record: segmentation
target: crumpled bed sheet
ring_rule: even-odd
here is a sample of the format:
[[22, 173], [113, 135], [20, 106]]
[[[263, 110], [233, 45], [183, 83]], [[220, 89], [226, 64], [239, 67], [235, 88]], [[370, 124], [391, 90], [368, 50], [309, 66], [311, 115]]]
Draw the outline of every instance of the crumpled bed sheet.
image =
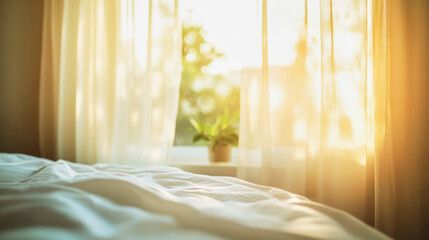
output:
[[233, 177], [216, 177], [189, 173], [173, 167], [153, 167], [139, 168], [127, 166], [102, 164], [86, 165], [59, 160], [55, 162], [22, 154], [0, 154], [0, 239], [138, 239], [389, 239], [389, 238], [346, 213], [309, 200], [303, 197], [279, 189], [253, 184]]

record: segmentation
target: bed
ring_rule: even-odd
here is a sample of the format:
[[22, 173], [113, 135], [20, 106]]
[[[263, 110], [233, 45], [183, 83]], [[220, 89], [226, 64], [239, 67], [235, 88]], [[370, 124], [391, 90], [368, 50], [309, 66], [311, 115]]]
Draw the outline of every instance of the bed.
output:
[[189, 173], [173, 167], [156, 167], [138, 168], [129, 166], [100, 164], [86, 165], [61, 160], [53, 161], [21, 154], [0, 154], [0, 239], [166, 239], [390, 239], [347, 213], [311, 201], [301, 196], [274, 188], [254, 184], [232, 177], [217, 177]]

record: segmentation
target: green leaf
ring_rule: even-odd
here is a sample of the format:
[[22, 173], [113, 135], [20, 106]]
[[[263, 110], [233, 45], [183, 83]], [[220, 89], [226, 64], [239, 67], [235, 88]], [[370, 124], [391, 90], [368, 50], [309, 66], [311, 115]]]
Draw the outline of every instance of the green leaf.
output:
[[219, 123], [218, 121], [211, 127], [210, 132], [210, 134], [214, 136], [217, 136], [219, 133]]
[[223, 130], [224, 135], [233, 134], [231, 133], [236, 133], [236, 128], [232, 126], [228, 126], [227, 128]]
[[211, 131], [212, 127], [209, 123], [205, 123], [203, 127], [205, 133], [206, 132], [210, 134], [212, 134], [212, 129]]
[[200, 140], [204, 140], [208, 141], [210, 140], [208, 136], [206, 134], [202, 133], [194, 135], [193, 139], [193, 143], [194, 143]]
[[202, 132], [204, 131], [203, 127], [201, 123], [194, 119], [190, 119], [190, 121], [192, 125], [195, 129], [198, 132]]
[[238, 139], [239, 141], [238, 134], [234, 133], [227, 135], [222, 138], [223, 142], [227, 143], [228, 144], [233, 146], [237, 146], [238, 144]]

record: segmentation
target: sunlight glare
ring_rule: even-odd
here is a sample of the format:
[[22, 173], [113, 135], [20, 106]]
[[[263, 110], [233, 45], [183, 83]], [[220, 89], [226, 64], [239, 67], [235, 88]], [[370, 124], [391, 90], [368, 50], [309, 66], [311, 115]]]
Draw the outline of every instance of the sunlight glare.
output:
[[231, 87], [228, 84], [224, 83], [218, 83], [215, 89], [216, 93], [220, 95], [221, 96], [225, 97], [229, 95], [231, 91]]
[[305, 121], [301, 119], [301, 120], [296, 121], [294, 125], [293, 133], [295, 141], [304, 141], [306, 140], [307, 132], [307, 127]]
[[285, 94], [284, 96], [284, 91], [282, 91], [277, 87], [275, 85], [271, 85], [269, 91], [269, 103], [270, 109], [275, 109], [280, 107], [284, 104]]

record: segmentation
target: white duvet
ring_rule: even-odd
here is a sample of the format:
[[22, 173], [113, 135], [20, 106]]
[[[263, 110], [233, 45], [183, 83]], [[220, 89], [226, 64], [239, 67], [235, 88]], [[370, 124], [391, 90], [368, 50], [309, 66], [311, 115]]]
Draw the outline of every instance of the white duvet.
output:
[[60, 160], [55, 162], [20, 154], [0, 154], [0, 239], [166, 239], [388, 239], [387, 237], [346, 213], [308, 200], [297, 195], [273, 188], [252, 184], [232, 177], [215, 177], [188, 173], [176, 168], [166, 167], [139, 168], [98, 164], [90, 166]]

